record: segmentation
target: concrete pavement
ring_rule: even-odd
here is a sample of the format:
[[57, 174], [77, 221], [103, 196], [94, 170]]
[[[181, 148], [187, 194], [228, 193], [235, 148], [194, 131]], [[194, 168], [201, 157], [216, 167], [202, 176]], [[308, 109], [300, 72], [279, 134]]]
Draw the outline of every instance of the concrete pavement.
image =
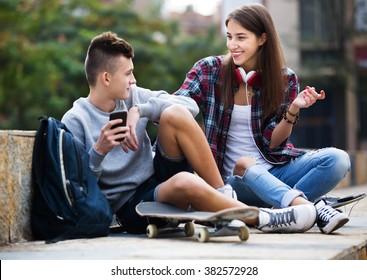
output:
[[[107, 237], [102, 238], [70, 240], [59, 242], [55, 244], [46, 244], [40, 241], [15, 243], [0, 248], [0, 260], [7, 260], [129, 260], [157, 260], [161, 259], [170, 260], [201, 260], [205, 259], [262, 260], [334, 260], [338, 259], [351, 260], [367, 260], [367, 197], [355, 205], [351, 204], [340, 209], [350, 215], [350, 220], [346, 225], [330, 235], [322, 234], [316, 226], [304, 234], [265, 234], [255, 229], [251, 229], [251, 236], [247, 241], [241, 242], [238, 237], [221, 237], [213, 238], [207, 243], [199, 243], [195, 237], [177, 237], [149, 239], [144, 235], [116, 234], [111, 234]], [[367, 185], [359, 186], [344, 187], [333, 191], [333, 195], [342, 196], [362, 192], [367, 192]]]

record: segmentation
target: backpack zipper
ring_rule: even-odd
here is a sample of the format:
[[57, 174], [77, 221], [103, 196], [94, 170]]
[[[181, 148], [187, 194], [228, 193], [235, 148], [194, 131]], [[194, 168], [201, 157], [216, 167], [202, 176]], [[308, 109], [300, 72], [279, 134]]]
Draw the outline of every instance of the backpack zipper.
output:
[[63, 151], [63, 140], [65, 131], [62, 129], [60, 129], [59, 145], [60, 165], [61, 169], [61, 173], [63, 188], [65, 196], [70, 206], [72, 207], [74, 203], [74, 197], [73, 197], [71, 188], [70, 181], [66, 179], [65, 168], [64, 164]]
[[82, 175], [83, 173], [81, 155], [78, 144], [74, 138], [73, 137], [75, 151], [77, 155], [77, 159], [78, 171], [78, 175], [79, 189], [82, 193], [88, 197], [89, 197], [88, 193], [86, 191], [83, 187], [83, 180]]
[[83, 181], [82, 174], [83, 170], [82, 169], [82, 165], [80, 153], [78, 146], [75, 139], [73, 137], [75, 151], [77, 156], [76, 155], [78, 170], [78, 181], [80, 186], [82, 186]]

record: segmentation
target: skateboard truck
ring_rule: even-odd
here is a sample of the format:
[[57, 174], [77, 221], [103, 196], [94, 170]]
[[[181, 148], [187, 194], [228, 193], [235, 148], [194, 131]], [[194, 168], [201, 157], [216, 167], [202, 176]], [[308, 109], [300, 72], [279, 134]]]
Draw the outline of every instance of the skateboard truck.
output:
[[220, 225], [216, 224], [213, 228], [203, 227], [199, 227], [197, 237], [200, 242], [205, 242], [209, 241], [210, 237], [231, 236], [239, 235], [238, 236], [242, 242], [248, 240], [250, 235], [250, 231], [247, 226], [235, 227], [230, 227], [227, 225]]
[[195, 227], [193, 222], [186, 222], [184, 227], [179, 227], [179, 223], [175, 223], [175, 224], [170, 223], [166, 226], [161, 228], [159, 228], [154, 224], [149, 224], [146, 229], [146, 233], [149, 238], [155, 238], [160, 234], [171, 234], [184, 232], [185, 236], [190, 237], [194, 235], [195, 233]]

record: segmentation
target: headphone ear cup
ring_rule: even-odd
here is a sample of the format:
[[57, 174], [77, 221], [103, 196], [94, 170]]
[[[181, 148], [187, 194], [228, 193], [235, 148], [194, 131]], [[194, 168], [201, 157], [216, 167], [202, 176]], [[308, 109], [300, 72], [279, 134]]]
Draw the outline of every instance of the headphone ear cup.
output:
[[262, 87], [261, 86], [261, 75], [258, 73], [254, 71], [250, 71], [246, 78], [246, 83], [250, 86]]
[[246, 78], [245, 83], [246, 83], [250, 86], [253, 86], [256, 79], [257, 74], [256, 72], [252, 70], [253, 71], [250, 71], [246, 76]]
[[244, 82], [250, 84], [248, 85], [252, 86], [251, 82], [253, 79], [254, 75], [256, 75], [256, 72], [252, 70], [253, 71], [251, 71], [248, 73], [247, 74], [245, 77], [245, 78]]
[[243, 84], [243, 79], [239, 70], [236, 68], [235, 71], [235, 76], [237, 83], [241, 84], [242, 82]]
[[246, 80], [246, 74], [245, 70], [241, 67], [239, 67], [235, 69], [236, 79], [239, 84], [244, 83]]
[[241, 67], [239, 67], [235, 69], [235, 72], [236, 80], [239, 84], [243, 83], [247, 83], [250, 87], [251, 86], [261, 87], [261, 74], [253, 70], [248, 73]]

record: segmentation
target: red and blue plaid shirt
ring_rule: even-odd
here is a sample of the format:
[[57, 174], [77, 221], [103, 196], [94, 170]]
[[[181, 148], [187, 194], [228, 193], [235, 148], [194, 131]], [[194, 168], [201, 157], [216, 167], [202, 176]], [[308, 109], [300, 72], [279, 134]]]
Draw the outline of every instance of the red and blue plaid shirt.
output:
[[[188, 96], [192, 98], [197, 102], [202, 114], [205, 127], [205, 134], [216, 162], [222, 174], [224, 174], [223, 165], [224, 155], [226, 148], [226, 142], [233, 109], [233, 103], [229, 108], [225, 110], [221, 100], [221, 82], [219, 78], [219, 74], [224, 57], [220, 56], [212, 56], [199, 60], [188, 73], [182, 87], [174, 94]], [[260, 100], [262, 92], [261, 88], [254, 88], [254, 95], [252, 99], [251, 114], [251, 122], [253, 135], [256, 143], [259, 150], [266, 160], [273, 164], [283, 164], [288, 162], [293, 158], [298, 157], [306, 152], [295, 148], [288, 138], [279, 146], [274, 149], [269, 148], [271, 136], [274, 129], [282, 119], [283, 112], [287, 109], [288, 105], [295, 99], [299, 92], [299, 84], [298, 79], [294, 72], [288, 68], [284, 69], [288, 84], [279, 112], [271, 116], [263, 123], [261, 117], [263, 113], [262, 106]]]

